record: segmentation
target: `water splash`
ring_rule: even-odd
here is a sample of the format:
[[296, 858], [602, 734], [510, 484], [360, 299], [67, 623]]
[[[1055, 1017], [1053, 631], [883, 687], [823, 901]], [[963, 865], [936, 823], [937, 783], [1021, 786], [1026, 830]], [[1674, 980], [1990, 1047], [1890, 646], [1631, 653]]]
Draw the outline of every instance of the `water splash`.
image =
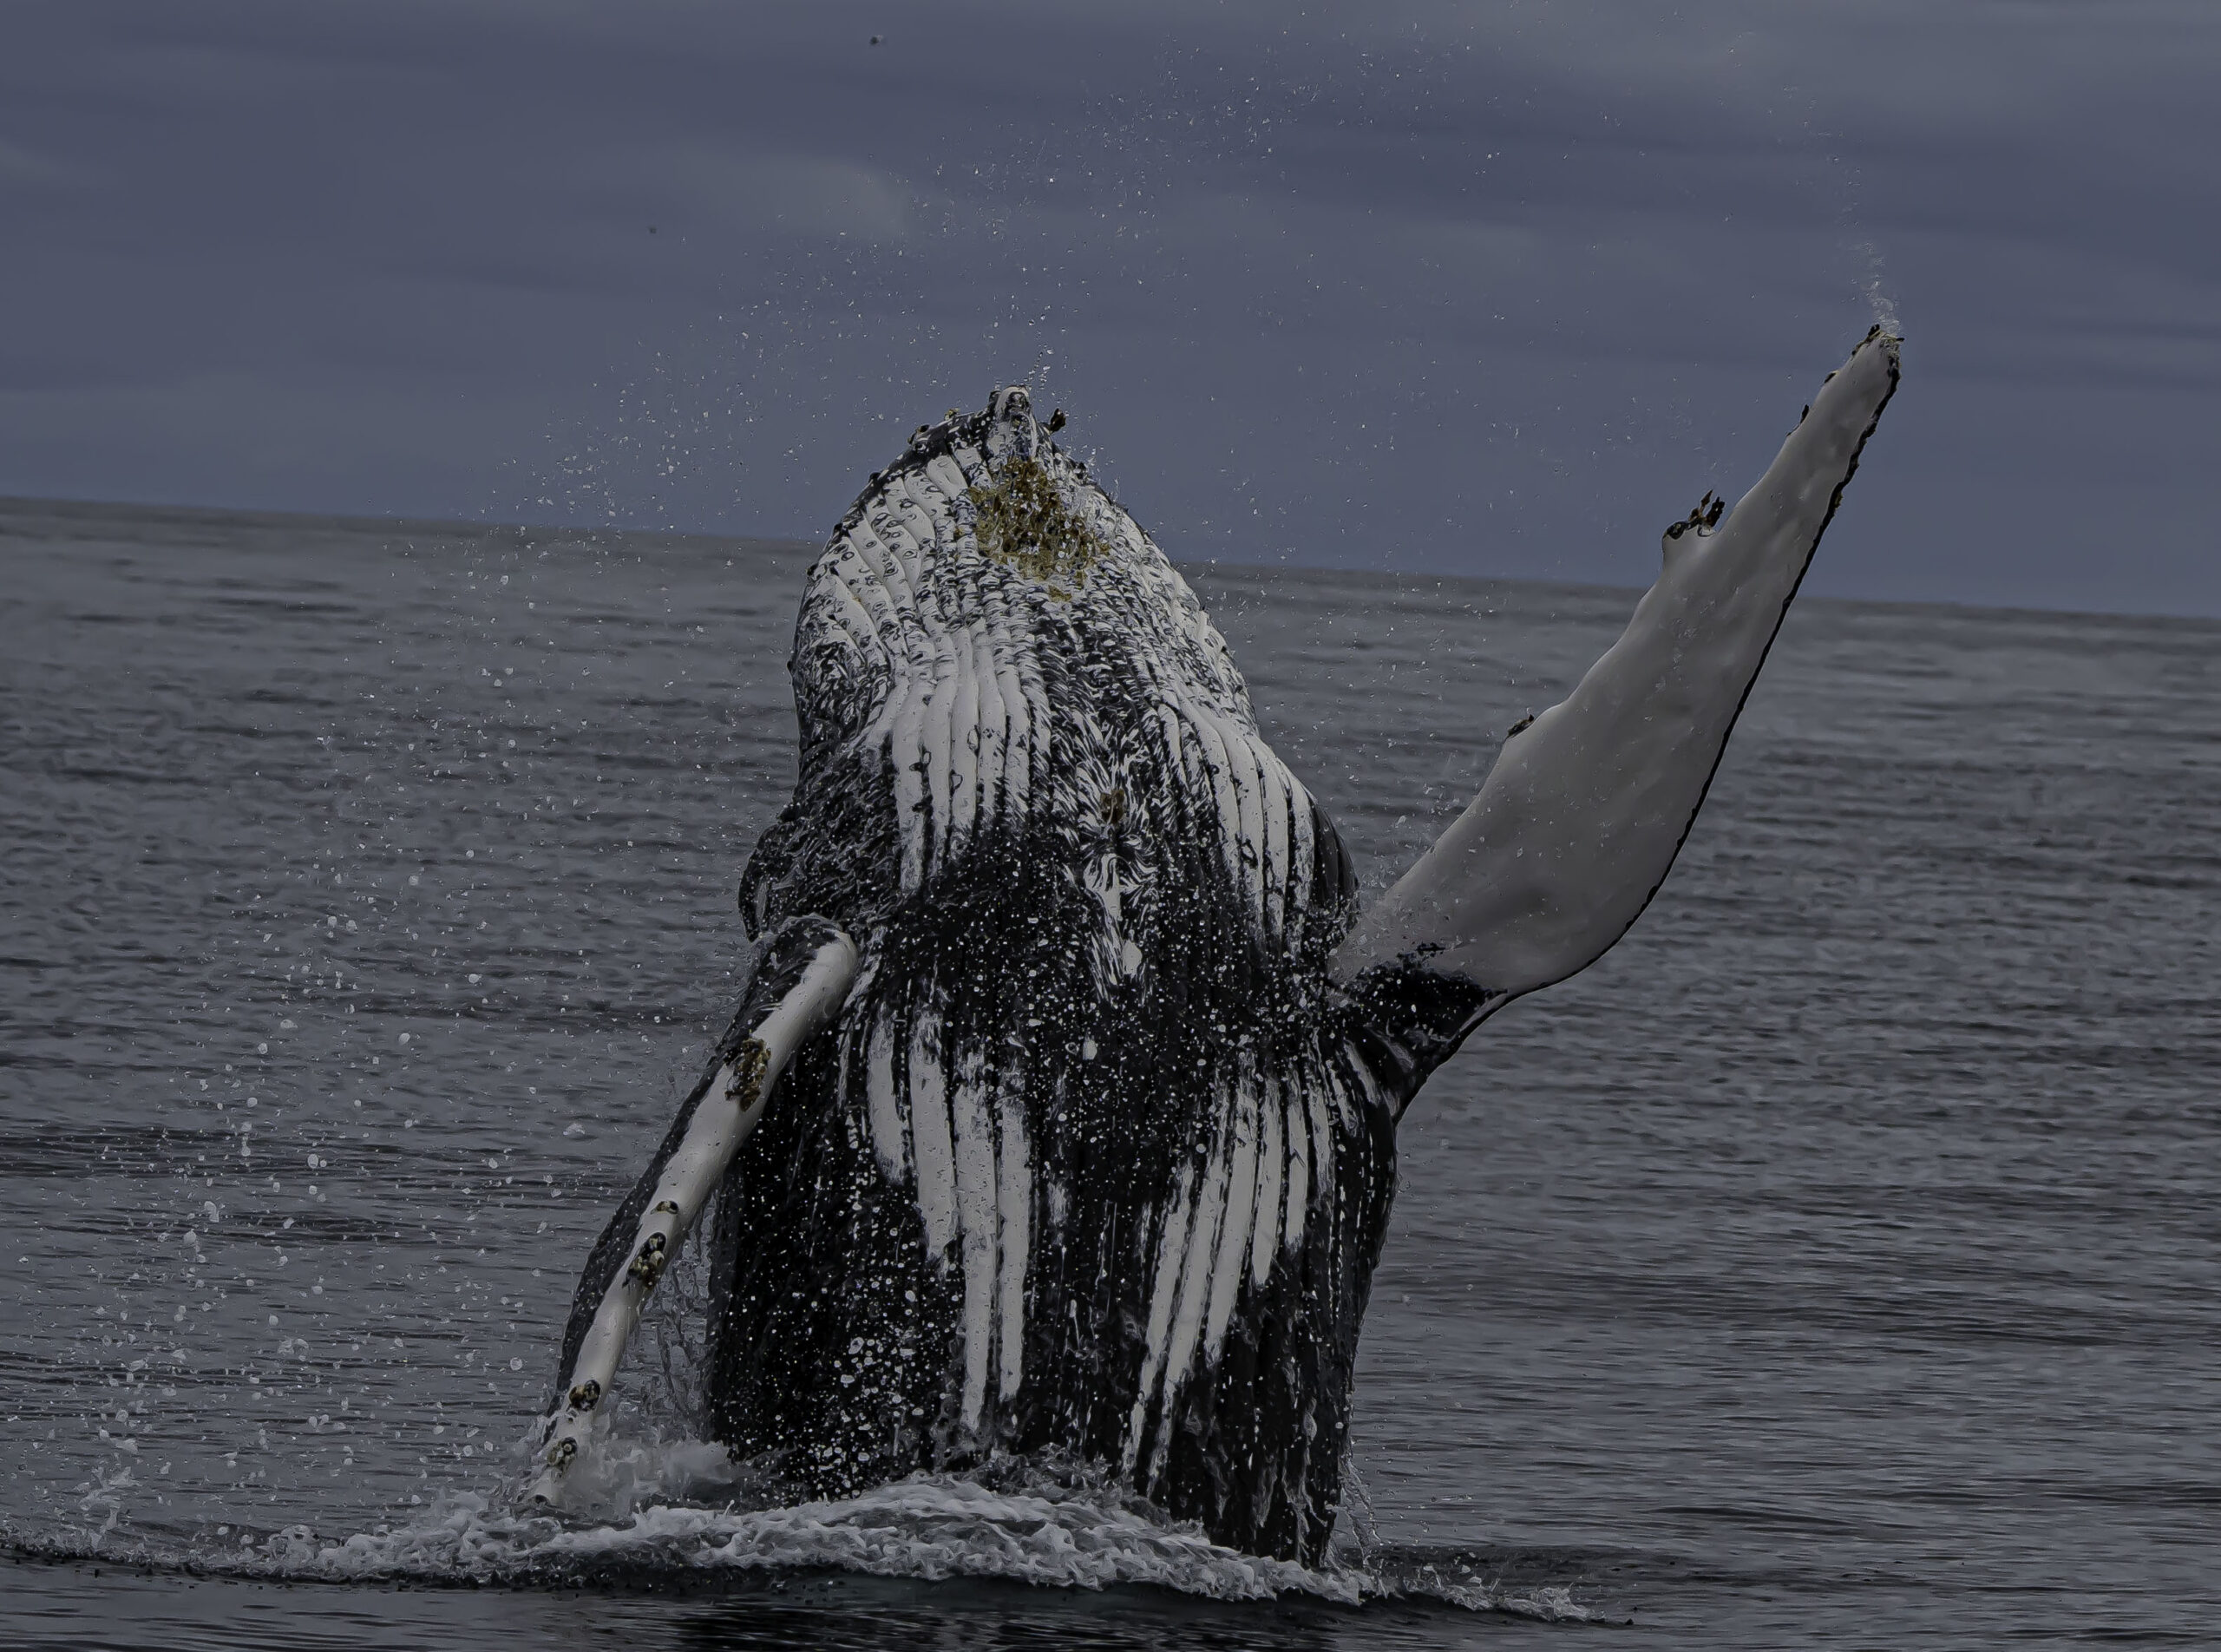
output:
[[1260, 1600], [1299, 1592], [1354, 1605], [1363, 1595], [1359, 1578], [1238, 1554], [1210, 1543], [1198, 1530], [1079, 1495], [1006, 1491], [951, 1477], [920, 1476], [855, 1497], [750, 1511], [650, 1504], [618, 1523], [572, 1525], [553, 1517], [510, 1515], [474, 1494], [459, 1495], [426, 1520], [397, 1531], [311, 1546], [301, 1534], [278, 1534], [252, 1565], [289, 1576], [364, 1580], [418, 1576], [487, 1581], [564, 1581], [590, 1576], [827, 1569], [928, 1581], [984, 1577], [1087, 1590], [1145, 1583], [1221, 1601]]
[[[80, 1489], [83, 1493], [78, 1503], [79, 1512], [90, 1517], [104, 1517], [98, 1527], [84, 1530], [82, 1534], [86, 1549], [95, 1551], [118, 1526], [125, 1510], [127, 1494], [138, 1487], [132, 1467], [128, 1463], [111, 1472], [95, 1468], [94, 1478]], [[100, 1432], [105, 1439], [108, 1431], [103, 1428]]]
[[1864, 259], [1865, 269], [1858, 285], [1867, 300], [1873, 321], [1892, 337], [1903, 337], [1894, 298], [1885, 288], [1884, 259], [1877, 244], [1870, 239], [1854, 242], [1851, 250]]
[[455, 1497], [423, 1520], [396, 1531], [318, 1544], [304, 1527], [272, 1536], [242, 1569], [293, 1577], [371, 1581], [399, 1577], [551, 1583], [638, 1581], [678, 1573], [708, 1581], [719, 1574], [828, 1570], [932, 1582], [957, 1578], [992, 1578], [1091, 1590], [1143, 1584], [1226, 1603], [1306, 1596], [1353, 1607], [1375, 1598], [1429, 1598], [1476, 1611], [1502, 1611], [1544, 1619], [1586, 1619], [1589, 1615], [1563, 1587], [1506, 1589], [1468, 1560], [1419, 1554], [1383, 1557], [1380, 1567], [1316, 1568], [1242, 1554], [1211, 1542], [1195, 1524], [1171, 1521], [1137, 1499], [1105, 1486], [1059, 1484], [1049, 1476], [1016, 1490], [945, 1475], [923, 1474], [856, 1496], [756, 1510], [647, 1504], [617, 1523], [570, 1524], [547, 1515], [512, 1515], [473, 1493]]
[[[1012, 1485], [925, 1473], [850, 1498], [756, 1509], [648, 1502], [611, 1521], [513, 1512], [502, 1501], [474, 1492], [448, 1493], [413, 1521], [332, 1540], [303, 1524], [174, 1553], [143, 1541], [124, 1559], [208, 1576], [290, 1582], [583, 1587], [624, 1590], [686, 1582], [710, 1588], [742, 1575], [836, 1571], [921, 1582], [989, 1578], [1060, 1589], [1156, 1588], [1224, 1603], [1304, 1598], [1354, 1609], [1373, 1600], [1417, 1600], [1552, 1621], [1592, 1617], [1564, 1586], [1506, 1586], [1470, 1556], [1406, 1550], [1320, 1569], [1243, 1554], [1213, 1543], [1195, 1523], [1176, 1522], [1117, 1486], [1006, 1465]], [[601, 1495], [626, 1501], [651, 1485], [697, 1484], [710, 1447], [632, 1444], [602, 1450]], [[33, 1540], [19, 1531], [8, 1534], [19, 1553], [87, 1555], [100, 1541]]]

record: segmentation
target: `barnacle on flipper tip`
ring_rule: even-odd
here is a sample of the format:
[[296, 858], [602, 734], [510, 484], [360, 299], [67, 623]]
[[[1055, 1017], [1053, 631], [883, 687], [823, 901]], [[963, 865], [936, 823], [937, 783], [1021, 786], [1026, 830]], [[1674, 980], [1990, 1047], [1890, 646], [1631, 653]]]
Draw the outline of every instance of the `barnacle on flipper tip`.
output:
[[658, 1282], [669, 1258], [668, 1243], [664, 1235], [658, 1233], [650, 1236], [627, 1268], [628, 1276], [640, 1284], [645, 1291], [652, 1291]]
[[1025, 577], [1043, 583], [1054, 600], [1071, 601], [1073, 587], [1084, 583], [1090, 567], [1107, 550], [1103, 541], [1082, 516], [1065, 503], [1052, 475], [1036, 457], [1014, 454], [1002, 462], [992, 484], [969, 487], [966, 493], [976, 511], [975, 534], [982, 554], [1011, 566]]
[[1668, 526], [1662, 537], [1662, 547], [1669, 553], [1674, 542], [1694, 531], [1700, 537], [1707, 536], [1717, 528], [1726, 508], [1724, 497], [1716, 497], [1709, 488], [1687, 517]]

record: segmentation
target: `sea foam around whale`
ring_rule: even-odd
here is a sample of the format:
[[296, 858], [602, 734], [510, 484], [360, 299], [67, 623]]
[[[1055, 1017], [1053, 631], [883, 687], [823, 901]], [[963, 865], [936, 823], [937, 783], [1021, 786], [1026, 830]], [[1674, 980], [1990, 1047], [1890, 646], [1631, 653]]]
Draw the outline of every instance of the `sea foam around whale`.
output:
[[1229, 1603], [1304, 1596], [1353, 1607], [1374, 1598], [1422, 1596], [1466, 1608], [1556, 1620], [1589, 1616], [1564, 1588], [1505, 1590], [1458, 1560], [1400, 1557], [1376, 1568], [1356, 1546], [1323, 1570], [1244, 1554], [1212, 1542], [1195, 1523], [1173, 1521], [1134, 1494], [1088, 1472], [1008, 1461], [991, 1465], [979, 1478], [923, 1473], [848, 1498], [750, 1509], [719, 1498], [737, 1490], [723, 1448], [685, 1438], [666, 1441], [606, 1435], [592, 1439], [578, 1466], [567, 1515], [511, 1513], [502, 1500], [469, 1492], [450, 1494], [416, 1522], [329, 1541], [302, 1526], [273, 1534], [236, 1558], [241, 1570], [332, 1580], [413, 1578], [513, 1583], [692, 1581], [712, 1587], [721, 1574], [829, 1570], [930, 1582], [964, 1577], [1089, 1590], [1142, 1586]]
[[1157, 1589], [1218, 1603], [1301, 1599], [1353, 1608], [1377, 1600], [1418, 1600], [1551, 1621], [1589, 1620], [1593, 1615], [1562, 1585], [1504, 1587], [1468, 1557], [1344, 1544], [1323, 1569], [1244, 1554], [1211, 1541], [1195, 1523], [1174, 1521], [1129, 1491], [1079, 1470], [1006, 1460], [987, 1465], [979, 1478], [923, 1473], [848, 1498], [752, 1508], [724, 1449], [685, 1437], [665, 1440], [601, 1430], [588, 1441], [567, 1486], [564, 1512], [515, 1512], [514, 1494], [532, 1460], [526, 1439], [512, 1452], [519, 1472], [489, 1491], [450, 1490], [409, 1519], [337, 1537], [300, 1523], [263, 1533], [244, 1527], [182, 1545], [145, 1537], [120, 1542], [108, 1528], [7, 1531], [10, 1546], [25, 1558], [92, 1558], [216, 1577], [295, 1583], [715, 1590], [745, 1578], [835, 1571], [927, 1583], [968, 1577], [1077, 1590]]
[[[954, 1477], [921, 1475], [851, 1498], [754, 1510], [649, 1502], [610, 1522], [510, 1513], [501, 1502], [472, 1491], [448, 1494], [414, 1521], [335, 1538], [301, 1524], [259, 1536], [242, 1531], [233, 1545], [173, 1549], [156, 1542], [101, 1547], [105, 1559], [203, 1576], [293, 1583], [715, 1590], [744, 1577], [839, 1571], [925, 1583], [991, 1578], [1065, 1590], [1157, 1589], [1221, 1603], [1300, 1599], [1355, 1608], [1374, 1600], [1419, 1600], [1550, 1621], [1588, 1620], [1592, 1614], [1561, 1586], [1504, 1588], [1470, 1561], [1451, 1555], [1349, 1556], [1320, 1570], [1243, 1554], [1212, 1543], [1194, 1524], [1172, 1522], [1127, 1501], [1056, 1490], [1005, 1491]], [[640, 1452], [633, 1466], [684, 1481], [707, 1461], [707, 1447]], [[93, 1545], [57, 1534], [41, 1542], [14, 1533], [24, 1557], [82, 1557]]]

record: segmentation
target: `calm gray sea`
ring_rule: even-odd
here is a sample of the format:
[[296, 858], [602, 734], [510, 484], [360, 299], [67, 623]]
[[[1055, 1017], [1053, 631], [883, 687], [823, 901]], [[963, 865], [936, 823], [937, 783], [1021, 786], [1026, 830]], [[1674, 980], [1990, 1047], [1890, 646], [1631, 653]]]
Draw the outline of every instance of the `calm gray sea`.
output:
[[[1432, 1083], [1402, 1126], [1402, 1186], [1366, 1334], [1352, 1502], [1332, 1572], [1274, 1574], [1129, 1516], [947, 1483], [797, 1511], [701, 1508], [676, 1401], [645, 1374], [685, 1352], [675, 1321], [634, 1351], [637, 1449], [600, 1521], [520, 1523], [501, 1495], [550, 1373], [575, 1268], [725, 1017], [748, 952], [732, 903], [738, 866], [793, 773], [784, 656], [807, 547], [0, 504], [0, 1644], [27, 1648], [1004, 1646], [1241, 1647], [2214, 1644], [2221, 1622], [2221, 624], [1810, 601], [1792, 616], [1682, 861], [1635, 933], [1587, 975], [1500, 1015]], [[1377, 889], [1470, 794], [1510, 723], [1554, 701], [1624, 624], [1630, 592], [1222, 567], [1194, 577], [1246, 669], [1268, 736], [1334, 812]]]

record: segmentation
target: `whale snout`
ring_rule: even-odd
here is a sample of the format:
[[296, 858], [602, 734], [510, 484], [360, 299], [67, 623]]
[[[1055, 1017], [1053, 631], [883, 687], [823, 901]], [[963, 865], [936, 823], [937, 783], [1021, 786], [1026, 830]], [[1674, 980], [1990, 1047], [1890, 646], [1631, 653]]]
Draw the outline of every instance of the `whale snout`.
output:
[[1029, 388], [1022, 384], [999, 388], [991, 397], [984, 445], [989, 456], [997, 462], [1011, 457], [1033, 457], [1044, 444], [1043, 432], [1033, 413]]

